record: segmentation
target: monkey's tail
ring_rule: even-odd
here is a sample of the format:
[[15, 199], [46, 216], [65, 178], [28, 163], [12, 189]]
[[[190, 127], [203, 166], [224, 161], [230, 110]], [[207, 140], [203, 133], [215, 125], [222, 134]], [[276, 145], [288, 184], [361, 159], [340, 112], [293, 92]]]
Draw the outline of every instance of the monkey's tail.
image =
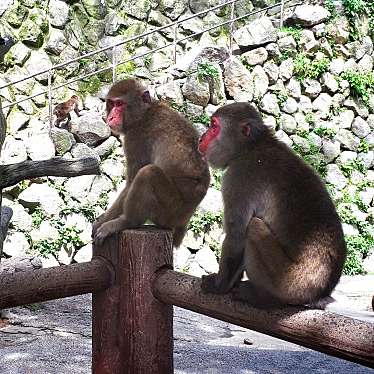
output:
[[173, 246], [177, 248], [178, 247], [179, 247], [182, 242], [184, 237], [187, 230], [187, 226], [182, 226], [180, 227], [176, 227], [173, 232]]

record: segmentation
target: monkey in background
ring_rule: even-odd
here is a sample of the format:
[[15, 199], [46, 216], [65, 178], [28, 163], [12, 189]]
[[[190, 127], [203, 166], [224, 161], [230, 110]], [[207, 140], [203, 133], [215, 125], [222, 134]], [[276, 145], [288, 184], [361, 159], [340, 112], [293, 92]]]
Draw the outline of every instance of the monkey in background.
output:
[[70, 99], [62, 103], [57, 104], [54, 109], [52, 113], [56, 116], [56, 120], [54, 124], [55, 126], [60, 127], [60, 123], [66, 119], [71, 120], [71, 118], [70, 113], [73, 109], [77, 116], [79, 116], [79, 107], [78, 109], [79, 101], [79, 97], [76, 95], [72, 95]]
[[124, 149], [127, 162], [127, 183], [125, 188], [111, 207], [94, 222], [92, 235], [95, 244], [101, 244], [107, 236], [127, 228], [135, 228], [143, 224], [148, 219], [158, 226], [173, 229], [173, 245], [179, 247], [185, 234], [189, 220], [198, 205], [205, 195], [209, 186], [210, 177], [208, 165], [203, 159], [198, 150], [198, 133], [187, 119], [163, 103], [151, 100], [149, 91], [133, 78], [116, 82], [109, 91], [106, 100], [107, 122], [114, 134], [124, 134]]
[[[332, 300], [329, 296], [340, 278], [346, 255], [346, 248], [341, 224], [333, 203], [322, 181], [312, 169], [286, 145], [277, 139], [264, 124], [258, 112], [249, 103], [234, 103], [222, 107], [213, 114], [209, 130], [200, 138], [199, 149], [212, 167], [226, 169], [222, 184], [222, 191], [224, 203], [224, 227], [226, 234], [222, 249], [218, 274], [211, 274], [202, 278], [202, 291], [220, 294], [233, 290], [234, 298], [245, 301], [256, 307], [263, 308], [275, 307], [283, 305], [308, 305], [324, 308], [325, 304]], [[240, 281], [244, 269], [249, 281]]]

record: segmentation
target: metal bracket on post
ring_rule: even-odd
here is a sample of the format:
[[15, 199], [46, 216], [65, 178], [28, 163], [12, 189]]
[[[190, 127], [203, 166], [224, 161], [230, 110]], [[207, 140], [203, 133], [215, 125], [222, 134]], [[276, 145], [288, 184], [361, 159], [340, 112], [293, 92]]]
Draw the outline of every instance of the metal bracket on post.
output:
[[52, 70], [49, 70], [48, 73], [48, 102], [49, 116], [49, 120], [50, 128], [54, 127], [53, 126], [53, 122], [52, 117], [53, 117], [52, 100], [52, 78], [53, 74]]

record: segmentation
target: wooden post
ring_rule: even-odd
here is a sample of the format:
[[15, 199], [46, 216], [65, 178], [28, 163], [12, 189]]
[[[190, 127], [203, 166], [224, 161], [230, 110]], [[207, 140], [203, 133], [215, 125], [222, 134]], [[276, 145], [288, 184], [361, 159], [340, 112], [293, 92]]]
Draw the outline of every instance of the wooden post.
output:
[[94, 256], [101, 256], [107, 259], [112, 263], [115, 270], [116, 278], [112, 286], [104, 291], [93, 293], [93, 332], [92, 373], [97, 374], [173, 374], [173, 307], [162, 303], [154, 298], [152, 290], [155, 273], [159, 268], [172, 266], [172, 237], [170, 232], [148, 228], [138, 230], [128, 230], [108, 238], [102, 247], [94, 247]]

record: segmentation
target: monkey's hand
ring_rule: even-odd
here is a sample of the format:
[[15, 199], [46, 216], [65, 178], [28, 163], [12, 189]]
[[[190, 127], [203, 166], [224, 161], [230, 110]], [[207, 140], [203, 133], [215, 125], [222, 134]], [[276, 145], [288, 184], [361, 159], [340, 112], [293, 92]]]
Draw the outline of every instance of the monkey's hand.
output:
[[99, 225], [96, 229], [94, 234], [93, 235], [93, 243], [96, 245], [102, 245], [102, 244], [106, 238], [115, 232], [115, 230], [113, 230], [113, 225], [108, 222], [106, 222], [104, 223]]
[[104, 213], [99, 216], [98, 216], [92, 226], [92, 232], [91, 237], [94, 238], [99, 227], [101, 226], [105, 219], [105, 213]]
[[228, 282], [224, 283], [222, 277], [218, 274], [214, 273], [205, 276], [204, 274], [202, 277], [201, 288], [204, 293], [224, 294], [228, 292], [229, 290], [227, 286]]

